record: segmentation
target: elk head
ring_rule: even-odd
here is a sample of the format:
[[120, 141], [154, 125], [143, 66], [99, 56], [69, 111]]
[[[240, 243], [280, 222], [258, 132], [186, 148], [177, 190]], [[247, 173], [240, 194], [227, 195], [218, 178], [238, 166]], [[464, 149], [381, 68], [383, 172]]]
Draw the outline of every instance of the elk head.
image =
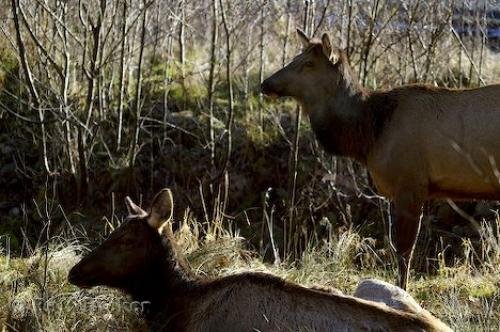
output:
[[141, 275], [157, 262], [162, 252], [162, 245], [159, 231], [164, 222], [172, 218], [173, 204], [172, 195], [170, 189], [162, 189], [155, 197], [148, 213], [135, 204], [127, 196], [126, 203], [129, 214], [126, 221], [115, 230], [111, 234], [106, 240], [86, 256], [70, 270], [68, 277], [69, 282], [79, 287], [86, 288], [101, 285], [119, 288], [129, 288], [131, 283], [141, 279]]
[[305, 103], [310, 103], [317, 99], [324, 98], [335, 83], [332, 80], [332, 74], [335, 75], [336, 71], [336, 65], [332, 61], [333, 58], [338, 57], [337, 53], [333, 51], [328, 35], [324, 33], [321, 39], [310, 39], [299, 29], [297, 29], [297, 34], [303, 46], [303, 51], [298, 55], [286, 66], [262, 82], [261, 87], [262, 93], [273, 97], [283, 97], [287, 96], [295, 98], [298, 102]]

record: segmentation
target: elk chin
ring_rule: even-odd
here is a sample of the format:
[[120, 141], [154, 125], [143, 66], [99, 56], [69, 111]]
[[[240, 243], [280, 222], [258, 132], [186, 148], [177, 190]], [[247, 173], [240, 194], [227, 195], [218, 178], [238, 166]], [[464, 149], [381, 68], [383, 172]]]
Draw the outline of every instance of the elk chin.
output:
[[100, 278], [96, 277], [89, 277], [89, 273], [82, 273], [81, 268], [77, 263], [69, 272], [68, 275], [68, 282], [71, 284], [83, 289], [88, 289], [102, 284], [97, 280]]
[[71, 284], [83, 289], [88, 289], [94, 286], [95, 286], [94, 283], [88, 280], [84, 280], [72, 269], [68, 275], [68, 282]]
[[270, 92], [272, 93], [268, 93], [264, 94], [266, 98], [266, 99], [270, 100], [275, 101], [279, 98], [280, 98], [280, 95], [276, 94], [278, 93]]
[[81, 282], [75, 283], [71, 282], [71, 283], [79, 288], [84, 289], [89, 289], [93, 287], [95, 286], [93, 285], [82, 283]]
[[261, 84], [261, 93], [269, 99], [271, 99], [275, 100], [278, 98], [283, 96], [282, 89], [278, 87], [273, 80], [267, 79]]

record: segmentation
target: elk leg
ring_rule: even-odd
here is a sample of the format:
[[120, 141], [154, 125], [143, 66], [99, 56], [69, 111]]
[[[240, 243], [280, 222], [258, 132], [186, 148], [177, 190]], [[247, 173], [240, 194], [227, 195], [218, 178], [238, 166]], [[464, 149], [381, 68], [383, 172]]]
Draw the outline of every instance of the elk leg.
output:
[[422, 201], [409, 196], [403, 196], [393, 202], [392, 221], [392, 235], [391, 242], [395, 248], [398, 262], [398, 266], [399, 278], [397, 282], [398, 286], [405, 290], [408, 282], [410, 266], [414, 249], [420, 228], [422, 211]]

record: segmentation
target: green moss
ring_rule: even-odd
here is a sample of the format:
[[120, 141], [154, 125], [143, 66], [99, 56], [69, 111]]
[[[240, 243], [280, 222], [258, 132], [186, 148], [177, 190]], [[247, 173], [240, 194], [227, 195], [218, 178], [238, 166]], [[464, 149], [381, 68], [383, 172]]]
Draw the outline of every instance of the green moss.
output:
[[16, 57], [14, 52], [10, 48], [0, 45], [0, 87], [5, 85], [9, 82], [6, 82], [9, 76], [16, 75], [19, 69], [19, 64]]
[[479, 283], [473, 283], [469, 289], [468, 291], [470, 296], [472, 297], [479, 298], [491, 298], [494, 296], [499, 294], [499, 292], [498, 287], [491, 283], [485, 280], [480, 280]]

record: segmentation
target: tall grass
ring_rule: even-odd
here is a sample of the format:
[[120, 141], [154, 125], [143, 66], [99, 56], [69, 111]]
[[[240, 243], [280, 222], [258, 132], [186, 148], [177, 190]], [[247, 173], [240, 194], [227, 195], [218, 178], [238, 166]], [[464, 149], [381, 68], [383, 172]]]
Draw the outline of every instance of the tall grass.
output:
[[[80, 330], [141, 331], [147, 329], [141, 317], [141, 306], [117, 291], [102, 287], [85, 290], [78, 289], [67, 282], [67, 272], [88, 249], [84, 245], [89, 239], [80, 239], [81, 245], [75, 240], [57, 238], [51, 240], [49, 245], [36, 248], [30, 256], [25, 258], [11, 258], [4, 245], [0, 261], [0, 324], [3, 330], [24, 331], [71, 331]], [[351, 229], [332, 235], [319, 244], [308, 246], [298, 261], [286, 260], [277, 264], [266, 263], [259, 254], [245, 248], [245, 241], [234, 228], [213, 223], [203, 230], [196, 220], [185, 218], [175, 235], [177, 242], [198, 275], [214, 277], [248, 271], [258, 271], [272, 273], [294, 282], [309, 286], [335, 288], [347, 294], [352, 294], [358, 282], [364, 278], [375, 277], [392, 282], [395, 278], [396, 272], [373, 247], [373, 239], [364, 238]], [[467, 240], [463, 242], [464, 259], [451, 266], [442, 265], [434, 276], [413, 274], [409, 291], [424, 307], [458, 331], [497, 331], [500, 326], [500, 259], [498, 229], [500, 222], [498, 217], [494, 224], [482, 223], [480, 252], [473, 248]]]

